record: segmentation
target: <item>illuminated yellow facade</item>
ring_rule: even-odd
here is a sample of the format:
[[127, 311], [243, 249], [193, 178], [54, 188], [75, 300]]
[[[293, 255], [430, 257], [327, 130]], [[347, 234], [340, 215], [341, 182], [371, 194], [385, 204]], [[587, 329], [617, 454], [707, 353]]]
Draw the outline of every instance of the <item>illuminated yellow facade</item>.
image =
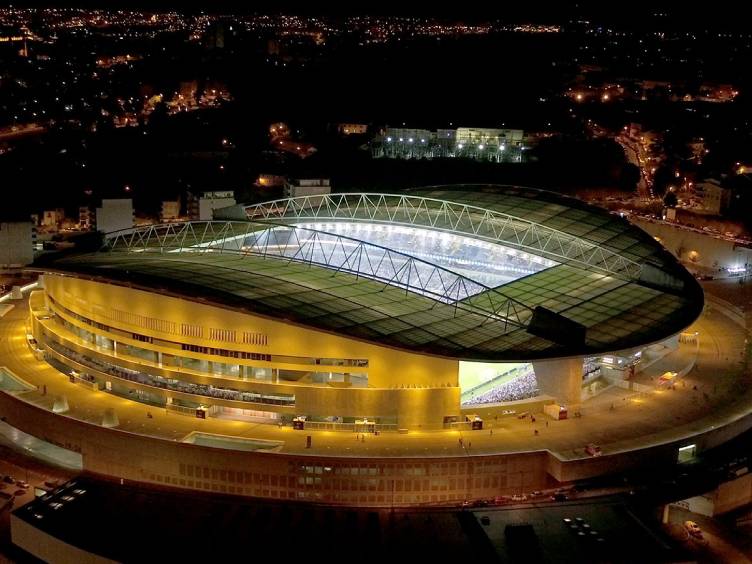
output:
[[[31, 294], [32, 332], [38, 342], [48, 347], [47, 355], [78, 372], [85, 372], [101, 382], [117, 381], [129, 388], [151, 394], [166, 401], [249, 410], [284, 416], [305, 415], [315, 420], [342, 421], [359, 418], [402, 428], [441, 428], [446, 420], [460, 415], [458, 361], [398, 350], [269, 318], [143, 290], [69, 276], [46, 275], [43, 290]], [[226, 397], [206, 396], [117, 377], [116, 370], [106, 367], [119, 367], [165, 381], [212, 387], [213, 394], [220, 390], [234, 390]], [[253, 394], [250, 401], [234, 399], [236, 392]]]

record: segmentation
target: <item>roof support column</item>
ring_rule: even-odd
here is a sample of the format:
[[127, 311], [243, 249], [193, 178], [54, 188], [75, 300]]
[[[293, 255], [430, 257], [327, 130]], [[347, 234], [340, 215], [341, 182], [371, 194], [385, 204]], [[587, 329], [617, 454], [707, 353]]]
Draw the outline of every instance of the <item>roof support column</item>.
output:
[[583, 361], [581, 357], [572, 359], [533, 361], [533, 367], [540, 391], [544, 394], [554, 397], [559, 404], [571, 407], [581, 404], [582, 373]]

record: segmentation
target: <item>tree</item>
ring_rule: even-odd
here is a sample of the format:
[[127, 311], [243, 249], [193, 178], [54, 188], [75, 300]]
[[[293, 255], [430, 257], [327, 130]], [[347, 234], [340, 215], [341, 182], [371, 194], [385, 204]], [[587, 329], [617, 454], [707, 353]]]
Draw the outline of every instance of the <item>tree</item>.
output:
[[675, 208], [678, 203], [678, 199], [676, 195], [673, 191], [668, 191], [665, 195], [663, 200], [665, 207], [671, 208]]
[[653, 178], [653, 190], [657, 195], [661, 196], [666, 193], [669, 185], [675, 181], [675, 176], [672, 167], [662, 164], [664, 165], [659, 166]]
[[629, 191], [635, 191], [641, 178], [641, 173], [639, 167], [632, 163], [625, 163], [622, 168], [619, 178], [619, 186], [622, 190]]

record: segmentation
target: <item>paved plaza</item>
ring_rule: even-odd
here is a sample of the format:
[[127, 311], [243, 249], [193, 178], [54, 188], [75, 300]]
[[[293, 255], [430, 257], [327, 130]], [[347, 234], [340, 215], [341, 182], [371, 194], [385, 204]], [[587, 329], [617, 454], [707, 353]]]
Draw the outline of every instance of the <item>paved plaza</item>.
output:
[[[583, 458], [585, 445], [592, 442], [601, 445], [604, 455], [679, 439], [714, 426], [720, 426], [752, 411], [752, 390], [742, 367], [746, 332], [711, 304], [688, 331], [699, 333], [699, 346], [683, 342], [678, 349], [648, 367], [637, 379], [642, 385], [639, 392], [612, 386], [581, 405], [581, 417], [560, 421], [551, 420], [542, 414], [535, 414], [535, 421], [509, 416], [486, 418], [486, 428], [481, 431], [411, 431], [407, 434], [387, 433], [366, 436], [361, 441], [355, 433], [328, 431], [295, 431], [289, 427], [212, 418], [202, 420], [157, 408], [71, 383], [68, 378], [45, 362], [36, 360], [26, 342], [27, 304], [25, 300], [0, 318], [0, 364], [39, 389], [20, 394], [25, 401], [51, 410], [56, 397], [66, 396], [70, 410], [64, 415], [100, 425], [106, 408], [114, 409], [119, 419], [119, 430], [179, 441], [193, 432], [198, 432], [283, 442], [277, 452], [301, 454], [368, 457], [401, 456], [457, 456], [549, 450], [562, 459]], [[679, 371], [691, 365], [695, 366], [669, 389], [657, 378], [667, 370]], [[313, 436], [311, 448], [306, 448], [307, 435]]]

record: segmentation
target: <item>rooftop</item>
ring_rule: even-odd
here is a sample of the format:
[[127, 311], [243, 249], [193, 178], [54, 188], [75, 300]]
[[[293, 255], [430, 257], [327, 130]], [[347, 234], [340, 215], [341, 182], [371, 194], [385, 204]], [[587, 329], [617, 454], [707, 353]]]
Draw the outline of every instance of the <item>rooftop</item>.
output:
[[109, 235], [103, 251], [59, 258], [54, 267], [150, 286], [167, 287], [176, 292], [203, 297], [258, 313], [395, 347], [468, 360], [522, 360], [617, 351], [664, 339], [687, 327], [702, 311], [702, 291], [694, 279], [651, 237], [623, 219], [573, 199], [537, 190], [500, 186], [474, 186], [461, 190], [445, 187], [398, 194], [336, 194], [293, 198], [246, 207], [247, 221], [194, 222], [142, 227]]

